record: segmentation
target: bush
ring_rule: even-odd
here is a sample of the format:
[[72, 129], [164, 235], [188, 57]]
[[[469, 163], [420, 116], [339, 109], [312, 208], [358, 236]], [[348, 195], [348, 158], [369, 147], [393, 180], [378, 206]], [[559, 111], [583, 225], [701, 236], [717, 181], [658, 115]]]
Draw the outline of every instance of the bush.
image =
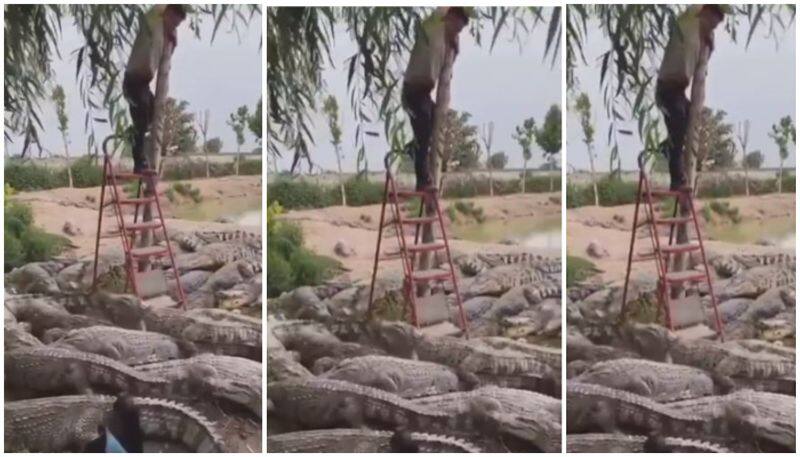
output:
[[268, 219], [267, 271], [268, 297], [274, 297], [298, 287], [306, 285], [316, 285], [329, 278], [339, 269], [340, 263], [334, 259], [316, 254], [307, 249], [303, 245], [303, 236], [301, 228], [292, 222], [276, 220], [274, 215], [278, 213], [273, 212], [273, 217]]
[[[598, 195], [598, 199], [601, 206], [614, 206], [634, 203], [636, 195], [637, 186], [637, 182], [625, 181], [610, 177], [605, 177], [597, 181]], [[583, 185], [567, 184], [567, 208], [573, 208], [590, 205], [594, 205], [594, 199], [593, 190], [591, 184]]]
[[240, 175], [262, 175], [262, 160], [250, 160], [244, 159], [240, 161], [239, 170]]
[[[732, 207], [729, 202], [722, 202], [714, 200], [704, 205], [703, 210], [703, 215], [707, 222], [709, 221], [712, 212], [728, 219], [735, 224], [741, 223], [741, 216], [737, 207]], [[706, 217], [706, 209], [708, 209], [708, 217]]]
[[6, 271], [23, 265], [30, 262], [47, 260], [61, 253], [69, 244], [69, 240], [61, 236], [47, 233], [33, 225], [33, 216], [30, 206], [20, 202], [7, 201], [4, 210], [4, 232], [5, 254], [4, 262]]
[[305, 209], [320, 208], [334, 205], [341, 199], [333, 200], [330, 197], [331, 194], [330, 189], [307, 181], [299, 180], [283, 179], [279, 178], [269, 183], [267, 190], [267, 200], [268, 204], [276, 202], [285, 209]]
[[[353, 206], [361, 206], [381, 203], [383, 199], [384, 187], [384, 183], [369, 181], [365, 179], [356, 177], [345, 181], [345, 192], [348, 205]], [[338, 186], [332, 186], [327, 192], [331, 195], [331, 200], [336, 199], [337, 204], [341, 204], [338, 198], [340, 191]]]
[[[25, 191], [49, 189], [60, 187], [65, 187], [68, 183], [56, 170], [46, 167], [37, 165], [33, 163], [10, 160], [6, 162], [4, 173], [4, 180], [14, 189], [20, 191]], [[66, 177], [66, 172], [63, 176]]]
[[[73, 185], [77, 188], [96, 187], [102, 185], [103, 175], [103, 170], [101, 165], [95, 165], [93, 157], [85, 156], [73, 161], [70, 167], [73, 175]], [[59, 180], [68, 184], [68, 177], [66, 168], [58, 171], [59, 176]]]
[[584, 280], [594, 274], [597, 270], [595, 264], [592, 262], [583, 258], [575, 256], [567, 256], [566, 267], [566, 281], [567, 287], [571, 287], [577, 283]]
[[[203, 199], [199, 189], [194, 187], [189, 183], [178, 182], [173, 184], [170, 188], [172, 190], [176, 193], [190, 199], [195, 203], [200, 203]], [[171, 198], [169, 194], [166, 196], [171, 200], [169, 201], [174, 201], [174, 193]]]

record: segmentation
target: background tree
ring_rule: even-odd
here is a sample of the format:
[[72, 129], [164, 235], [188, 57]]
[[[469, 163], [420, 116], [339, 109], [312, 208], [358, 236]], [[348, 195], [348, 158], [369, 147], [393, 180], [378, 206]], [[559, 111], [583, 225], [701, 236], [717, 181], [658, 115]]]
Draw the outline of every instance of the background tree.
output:
[[525, 193], [527, 174], [527, 163], [532, 157], [532, 145], [537, 131], [535, 121], [532, 117], [524, 120], [522, 125], [516, 126], [513, 137], [518, 143], [522, 149], [523, 161], [523, 171], [521, 183], [521, 190], [523, 194]]
[[233, 113], [231, 113], [227, 123], [233, 130], [236, 136], [237, 146], [235, 164], [234, 169], [237, 176], [239, 175], [239, 166], [241, 147], [244, 143], [245, 139], [244, 134], [245, 129], [248, 124], [249, 117], [247, 105], [242, 105]]
[[68, 127], [68, 116], [66, 112], [65, 94], [62, 86], [56, 85], [53, 90], [51, 97], [55, 105], [58, 123], [58, 128], [61, 133], [64, 146], [68, 179], [68, 185], [71, 189], [73, 186], [73, 180], [69, 150]]
[[205, 161], [205, 172], [206, 178], [210, 178], [210, 166], [208, 154], [209, 154], [209, 141], [207, 137], [208, 133], [210, 113], [208, 109], [206, 109], [195, 116], [197, 127], [202, 136], [202, 150]]
[[258, 103], [257, 103], [253, 113], [248, 120], [248, 127], [251, 132], [255, 137], [259, 146], [262, 142], [262, 99], [259, 99]]
[[[482, 126], [481, 137], [486, 153], [486, 165], [489, 176], [489, 192], [490, 196], [494, 196], [493, 187], [493, 175], [492, 170], [495, 169], [495, 165], [492, 161], [493, 153], [491, 153], [494, 128], [494, 122], [490, 122]], [[503, 162], [499, 169], [501, 169], [505, 166], [505, 162]]]
[[[150, 5], [117, 4], [113, 5], [71, 4], [27, 5], [4, 5], [5, 27], [5, 42], [4, 46], [5, 130], [7, 140], [11, 140], [13, 135], [21, 135], [23, 139], [22, 156], [31, 145], [39, 145], [39, 133], [42, 128], [40, 103], [47, 94], [45, 89], [53, 77], [52, 59], [58, 55], [63, 28], [70, 23], [76, 27], [80, 41], [74, 50], [76, 78], [82, 103], [86, 111], [86, 127], [89, 132], [86, 151], [97, 155], [98, 145], [94, 133], [95, 123], [108, 124], [113, 131], [123, 133], [129, 125], [127, 110], [122, 99], [121, 82], [128, 56], [118, 51], [122, 43], [132, 43], [138, 28], [138, 21]], [[196, 5], [186, 22], [198, 40], [209, 36], [201, 36], [200, 24], [206, 19], [215, 24], [210, 37], [212, 44], [221, 26], [234, 31], [247, 26], [257, 16], [256, 24], [260, 23], [260, 5]]]
[[[561, 121], [562, 113], [559, 105], [553, 104], [548, 110], [542, 127], [535, 129], [535, 136], [536, 142], [543, 151], [543, 155], [547, 162], [551, 163], [553, 170], [559, 169], [555, 164], [556, 155], [560, 152], [562, 145], [562, 141], [561, 134], [562, 130]], [[554, 192], [553, 172], [550, 175], [550, 192]]]
[[508, 162], [508, 158], [506, 154], [501, 151], [492, 154], [488, 162], [488, 166], [489, 170], [503, 170], [506, 166]]
[[162, 142], [164, 150], [169, 151], [173, 155], [184, 154], [194, 152], [196, 148], [196, 141], [197, 133], [195, 129], [195, 115], [187, 111], [189, 104], [186, 100], [178, 101], [170, 96], [166, 101], [164, 108], [164, 123], [162, 137]]
[[206, 143], [206, 147], [207, 151], [211, 154], [218, 154], [222, 151], [223, 143], [219, 137], [215, 137], [210, 139]]
[[796, 130], [792, 118], [789, 116], [785, 116], [780, 119], [779, 124], [773, 124], [771, 133], [768, 135], [775, 141], [778, 148], [780, 163], [778, 182], [778, 193], [782, 193], [783, 165], [784, 161], [788, 158], [789, 152], [789, 144], [790, 140], [794, 144], [796, 141]]
[[329, 128], [331, 135], [331, 143], [334, 147], [336, 157], [339, 177], [342, 205], [347, 207], [346, 198], [344, 177], [341, 164], [341, 147], [342, 131], [339, 122], [339, 110], [337, 100], [333, 95], [329, 95], [324, 101], [323, 110], [327, 117]]
[[[746, 120], [738, 124], [737, 135], [742, 154], [742, 167], [744, 171], [745, 181], [745, 190], [746, 196], [750, 196], [749, 187], [749, 183], [748, 168], [760, 168], [761, 164], [763, 161], [763, 156], [761, 156], [761, 160], [757, 160], [757, 156], [755, 156], [749, 160], [750, 153], [747, 152], [747, 144], [749, 140], [750, 124], [750, 120]], [[759, 165], [752, 167], [750, 165], [756, 163]], [[757, 152], [760, 156], [760, 151]]]
[[460, 112], [453, 110], [449, 110], [444, 125], [444, 130], [443, 134], [444, 142], [443, 155], [442, 162], [444, 171], [450, 170], [459, 171], [471, 170], [477, 168], [480, 157], [480, 150], [478, 139], [477, 127], [469, 124], [471, 114], [467, 112]]
[[694, 189], [695, 195], [700, 187], [699, 182], [703, 171], [709, 171], [726, 170], [732, 168], [735, 164], [736, 149], [733, 125], [724, 121], [727, 114], [724, 110], [714, 110], [705, 106], [702, 111], [699, 125], [696, 133], [697, 143], [695, 158], [696, 169]]
[[587, 152], [589, 157], [590, 171], [590, 177], [592, 184], [595, 202], [595, 206], [599, 206], [599, 199], [595, 173], [593, 143], [595, 130], [591, 118], [591, 103], [587, 94], [583, 91], [577, 98], [574, 106], [579, 116], [582, 129], [584, 136], [583, 140], [587, 148]]
[[747, 154], [744, 159], [744, 164], [745, 170], [750, 169], [760, 169], [763, 164], [764, 160], [764, 156], [760, 150], [756, 150], [748, 153]]

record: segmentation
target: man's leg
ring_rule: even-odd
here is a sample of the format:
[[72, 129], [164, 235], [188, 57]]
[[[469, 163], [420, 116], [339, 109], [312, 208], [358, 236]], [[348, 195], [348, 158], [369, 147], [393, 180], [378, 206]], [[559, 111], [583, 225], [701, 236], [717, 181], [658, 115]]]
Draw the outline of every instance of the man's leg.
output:
[[150, 127], [154, 105], [154, 96], [149, 88], [149, 84], [137, 82], [125, 82], [125, 95], [128, 100], [131, 117], [134, 129], [134, 134], [132, 148], [132, 154], [134, 162], [134, 172], [137, 173], [142, 171], [148, 167], [147, 158], [144, 153], [145, 139], [146, 134]]
[[669, 169], [671, 182], [670, 187], [672, 190], [678, 188], [686, 184], [683, 169], [683, 159], [685, 139], [688, 128], [688, 118], [690, 102], [686, 98], [682, 90], [672, 88], [668, 90], [660, 90], [658, 97], [659, 106], [664, 116], [669, 138], [668, 149]]
[[416, 189], [420, 190], [425, 188], [431, 185], [428, 165], [428, 158], [432, 133], [432, 128], [434, 104], [430, 96], [430, 89], [414, 87], [414, 86], [405, 85], [403, 89], [406, 108], [409, 114], [416, 145], [414, 152], [416, 183]]

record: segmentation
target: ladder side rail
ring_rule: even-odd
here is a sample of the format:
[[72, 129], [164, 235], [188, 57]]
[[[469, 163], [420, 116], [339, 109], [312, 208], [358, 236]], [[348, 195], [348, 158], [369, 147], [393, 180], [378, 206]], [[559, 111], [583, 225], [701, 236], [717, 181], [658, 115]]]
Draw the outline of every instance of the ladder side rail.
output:
[[375, 252], [373, 269], [370, 289], [367, 316], [369, 320], [372, 318], [373, 306], [374, 291], [379, 261], [381, 244], [385, 221], [385, 216], [387, 200], [389, 189], [389, 172], [387, 168], [387, 175], [385, 181], [383, 203], [382, 201], [380, 220], [378, 230], [377, 244]]
[[92, 291], [94, 291], [96, 287], [98, 272], [100, 238], [101, 234], [103, 213], [105, 204], [105, 194], [107, 184], [108, 168], [108, 158], [107, 154], [104, 154], [103, 176], [101, 188], [101, 194], [99, 203], [98, 218], [97, 226], [95, 247], [93, 269]]
[[445, 253], [449, 266], [450, 278], [452, 282], [459, 313], [459, 318], [461, 322], [461, 327], [467, 339], [469, 338], [469, 325], [464, 311], [460, 293], [450, 250], [448, 239], [444, 225], [444, 221], [440, 206], [438, 197], [434, 194], [432, 197], [434, 206], [436, 211], [443, 241], [445, 249]]
[[149, 186], [150, 186], [154, 196], [154, 201], [156, 206], [160, 224], [161, 226], [174, 275], [181, 306], [186, 310], [186, 302], [184, 292], [180, 281], [180, 277], [175, 260], [174, 253], [172, 249], [170, 240], [167, 231], [160, 202], [157, 192], [157, 176], [149, 176]]
[[699, 223], [697, 219], [696, 212], [694, 206], [693, 199], [689, 196], [688, 205], [691, 212], [694, 226], [697, 234], [701, 257], [704, 267], [706, 279], [709, 289], [709, 293], [711, 297], [712, 305], [714, 312], [716, 330], [722, 342], [724, 342], [724, 328], [719, 313], [716, 298], [713, 287], [710, 273], [702, 239], [700, 235]]
[[621, 308], [620, 313], [619, 320], [622, 321], [627, 310], [627, 296], [629, 281], [633, 260], [633, 254], [635, 246], [636, 235], [638, 227], [638, 219], [640, 211], [640, 207], [643, 183], [643, 171], [640, 170], [639, 179], [637, 190], [637, 195], [635, 205], [635, 209], [631, 234], [631, 238], [626, 271]]
[[659, 283], [659, 294], [662, 298], [662, 305], [664, 309], [667, 326], [671, 331], [673, 329], [671, 311], [669, 301], [669, 286], [666, 280], [666, 274], [668, 270], [667, 264], [669, 256], [665, 259], [661, 250], [660, 241], [659, 236], [655, 227], [655, 211], [653, 206], [652, 195], [648, 178], [644, 176], [645, 197], [646, 209], [648, 211], [650, 219], [650, 231], [652, 239], [654, 243], [654, 254], [658, 268], [658, 273], [660, 278]]
[[395, 181], [392, 176], [388, 174], [389, 185], [392, 198], [391, 202], [394, 213], [394, 224], [396, 235], [399, 241], [400, 255], [403, 263], [404, 273], [404, 287], [406, 290], [407, 300], [410, 300], [412, 322], [415, 327], [419, 327], [418, 310], [417, 308], [415, 284], [413, 277], [414, 268], [408, 253], [405, 236], [403, 229], [402, 211], [400, 209], [400, 204]]

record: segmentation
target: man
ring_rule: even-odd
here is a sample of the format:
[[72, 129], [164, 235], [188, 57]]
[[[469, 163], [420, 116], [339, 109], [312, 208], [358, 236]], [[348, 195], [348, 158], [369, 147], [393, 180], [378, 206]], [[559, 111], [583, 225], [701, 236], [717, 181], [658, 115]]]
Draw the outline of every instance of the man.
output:
[[686, 179], [683, 172], [683, 153], [688, 126], [690, 102], [687, 98], [685, 92], [692, 80], [703, 48], [708, 48], [710, 54], [714, 48], [714, 30], [724, 18], [724, 14], [731, 11], [728, 6], [707, 4], [691, 6], [677, 18], [676, 26], [671, 32], [659, 72], [656, 88], [656, 102], [663, 114], [668, 132], [668, 140], [662, 143], [662, 152], [668, 157], [671, 182], [670, 188], [674, 190], [686, 186]]
[[130, 396], [120, 395], [115, 402], [107, 421], [107, 427], [102, 425], [98, 427], [98, 437], [90, 442], [85, 446], [84, 452], [107, 453], [139, 453], [143, 452], [144, 434], [142, 430], [138, 408], [134, 405]]
[[431, 97], [431, 93], [435, 87], [445, 60], [448, 48], [457, 56], [459, 49], [459, 33], [467, 24], [472, 8], [460, 7], [439, 7], [421, 23], [404, 77], [402, 92], [403, 105], [409, 116], [414, 136], [414, 141], [408, 152], [414, 157], [417, 191], [431, 186], [431, 179], [428, 168], [428, 162], [433, 126], [434, 102]]
[[126, 68], [123, 83], [123, 94], [128, 102], [134, 130], [132, 153], [134, 161], [134, 173], [140, 173], [148, 168], [147, 159], [144, 155], [144, 139], [152, 121], [154, 108], [154, 96], [150, 89], [150, 84], [158, 70], [165, 43], [170, 43], [173, 47], [177, 46], [176, 28], [186, 17], [186, 5], [154, 5], [142, 18]]

